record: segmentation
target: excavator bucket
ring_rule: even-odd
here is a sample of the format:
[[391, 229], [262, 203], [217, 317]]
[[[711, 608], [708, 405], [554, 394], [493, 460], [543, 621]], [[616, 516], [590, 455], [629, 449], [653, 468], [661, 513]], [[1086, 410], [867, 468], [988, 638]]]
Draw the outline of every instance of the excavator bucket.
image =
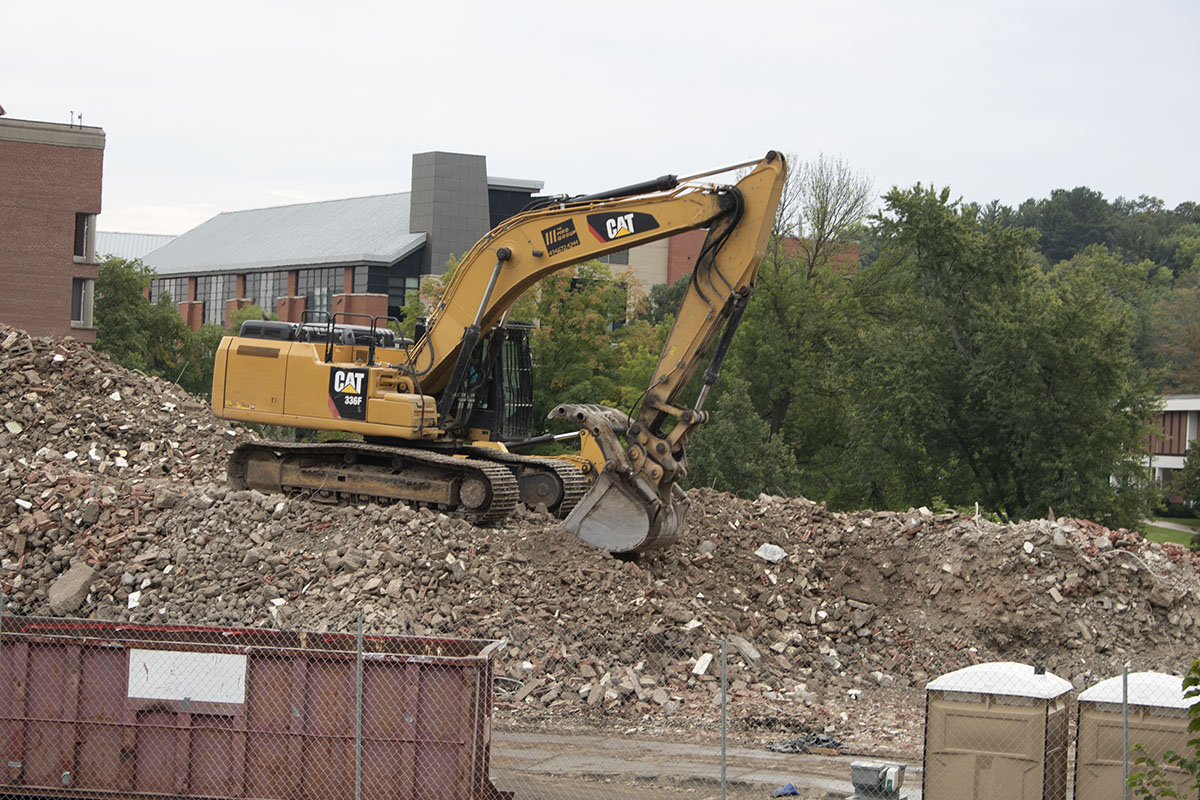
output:
[[646, 551], [665, 547], [676, 541], [683, 528], [689, 502], [685, 492], [675, 484], [654, 488], [630, 469], [619, 437], [630, 424], [629, 417], [619, 410], [595, 404], [562, 404], [549, 414], [550, 419], [566, 419], [581, 425], [593, 435], [607, 462], [589, 492], [563, 521], [562, 526], [587, 544], [617, 553]]
[[666, 547], [675, 541], [683, 529], [688, 503], [686, 495], [674, 485], [666, 502], [659, 499], [647, 500], [640, 491], [632, 487], [628, 478], [614, 473], [606, 472], [601, 474], [590, 491], [562, 523], [563, 527], [588, 544], [614, 552], [636, 552]]

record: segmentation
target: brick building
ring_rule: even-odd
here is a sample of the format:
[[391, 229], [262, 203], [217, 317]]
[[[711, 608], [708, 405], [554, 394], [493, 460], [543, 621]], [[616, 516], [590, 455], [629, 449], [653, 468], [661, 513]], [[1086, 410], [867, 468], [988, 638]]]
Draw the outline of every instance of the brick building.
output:
[[1162, 397], [1162, 410], [1153, 420], [1154, 431], [1149, 439], [1150, 454], [1148, 464], [1154, 479], [1172, 494], [1175, 476], [1184, 466], [1189, 446], [1200, 437], [1200, 395], [1167, 395]]
[[93, 344], [96, 334], [92, 319], [94, 283], [99, 273], [95, 256], [95, 220], [101, 209], [101, 185], [105, 134], [100, 128], [0, 118], [0, 321], [26, 330], [35, 335], [72, 336]]

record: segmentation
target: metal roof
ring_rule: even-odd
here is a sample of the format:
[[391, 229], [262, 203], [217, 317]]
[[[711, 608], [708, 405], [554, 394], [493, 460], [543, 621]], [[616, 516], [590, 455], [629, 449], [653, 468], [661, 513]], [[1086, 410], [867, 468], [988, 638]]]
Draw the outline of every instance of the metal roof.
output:
[[230, 212], [223, 212], [142, 258], [162, 276], [211, 272], [227, 272], [311, 266], [330, 266], [367, 263], [391, 265], [424, 245], [427, 233], [409, 233], [409, 192]]
[[138, 259], [174, 240], [176, 235], [147, 234], [97, 231], [95, 242], [95, 253], [100, 257], [110, 256], [123, 259]]

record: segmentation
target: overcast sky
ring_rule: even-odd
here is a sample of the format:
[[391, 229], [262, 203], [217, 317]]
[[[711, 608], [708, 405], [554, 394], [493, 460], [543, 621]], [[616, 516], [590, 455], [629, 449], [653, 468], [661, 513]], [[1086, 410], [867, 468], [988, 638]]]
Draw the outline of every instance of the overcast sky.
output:
[[412, 153], [439, 150], [484, 154], [492, 176], [544, 180], [547, 192], [594, 192], [667, 173], [688, 174], [782, 150], [806, 160], [823, 151], [870, 175], [878, 190], [930, 181], [970, 200], [1016, 203], [1061, 188], [1088, 185], [1110, 198], [1155, 194], [1169, 205], [1200, 198], [1200, 3], [1194, 0], [1123, 2], [919, 2], [895, 0], [800, 2], [623, 2], [473, 2], [174, 2], [5, 0], [0, 16], [0, 102], [10, 117], [67, 123], [72, 111], [107, 132], [100, 230], [179, 234], [223, 211], [409, 190]]

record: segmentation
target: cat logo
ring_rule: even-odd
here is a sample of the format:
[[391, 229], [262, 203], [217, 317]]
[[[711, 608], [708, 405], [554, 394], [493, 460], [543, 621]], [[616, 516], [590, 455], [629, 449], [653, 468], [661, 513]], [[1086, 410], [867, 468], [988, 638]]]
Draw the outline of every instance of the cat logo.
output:
[[621, 236], [629, 235], [633, 233], [633, 213], [629, 213], [610, 218], [606, 222], [606, 233], [609, 240], [615, 239]]
[[333, 418], [360, 420], [366, 420], [367, 402], [365, 394], [368, 369], [359, 369], [331, 368], [329, 382], [329, 406]]
[[608, 242], [629, 236], [635, 233], [642, 233], [659, 228], [657, 220], [650, 214], [639, 212], [592, 214], [587, 217], [589, 230], [600, 242]]
[[344, 370], [335, 370], [333, 378], [333, 387], [335, 392], [358, 394], [362, 394], [362, 385], [365, 374], [359, 372]]

